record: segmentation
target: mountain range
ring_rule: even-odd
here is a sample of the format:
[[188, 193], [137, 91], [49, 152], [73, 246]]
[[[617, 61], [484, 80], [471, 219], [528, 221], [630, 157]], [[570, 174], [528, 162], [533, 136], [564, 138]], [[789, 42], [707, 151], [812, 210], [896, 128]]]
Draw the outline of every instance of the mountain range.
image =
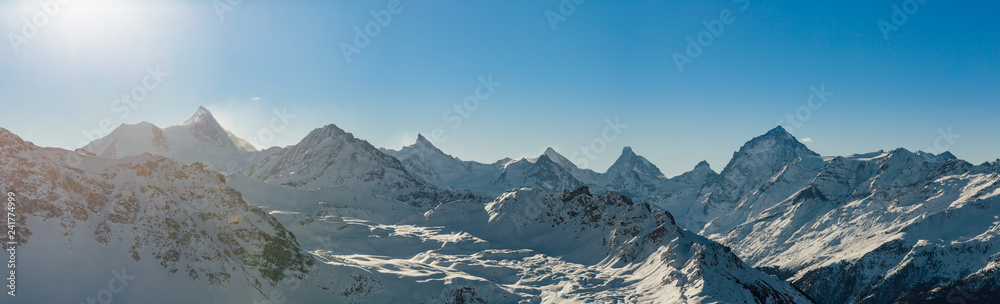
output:
[[[550, 147], [536, 158], [504, 159], [489, 164], [462, 160], [440, 150], [422, 135], [399, 151], [375, 147], [332, 124], [314, 130], [295, 145], [259, 150], [220, 126], [209, 111], [201, 107], [183, 124], [162, 129], [149, 123], [122, 126], [77, 151], [38, 147], [0, 128], [0, 186], [23, 200], [19, 228], [25, 273], [19, 288], [30, 302], [84, 301], [102, 291], [100, 284], [85, 283], [84, 275], [128, 268], [141, 282], [113, 296], [148, 303], [181, 301], [304, 303], [320, 302], [532, 303], [547, 302], [740, 303], [989, 303], [999, 298], [1000, 160], [973, 166], [947, 152], [938, 155], [901, 149], [839, 156], [820, 156], [779, 126], [745, 143], [719, 173], [703, 161], [686, 173], [667, 178], [655, 165], [628, 147], [606, 172], [580, 168]], [[66, 295], [47, 294], [34, 287], [52, 283], [69, 285]], [[58, 275], [52, 270], [86, 263], [77, 275]], [[183, 295], [162, 290], [173, 287], [193, 290]]]

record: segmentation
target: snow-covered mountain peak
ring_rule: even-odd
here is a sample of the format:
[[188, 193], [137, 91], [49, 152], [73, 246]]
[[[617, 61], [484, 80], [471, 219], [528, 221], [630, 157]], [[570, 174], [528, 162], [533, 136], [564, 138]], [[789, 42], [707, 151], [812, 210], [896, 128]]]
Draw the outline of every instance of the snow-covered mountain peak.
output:
[[432, 207], [442, 201], [449, 201], [466, 194], [444, 189], [438, 189], [424, 179], [409, 172], [398, 159], [376, 148], [366, 141], [358, 138], [334, 125], [329, 125], [312, 131], [297, 144], [284, 148], [265, 158], [251, 167], [246, 174], [255, 179], [282, 186], [310, 190], [341, 186], [365, 193], [393, 198], [418, 207]]
[[670, 179], [673, 181], [689, 185], [702, 185], [717, 177], [719, 174], [712, 169], [707, 161], [701, 161], [690, 171], [689, 171]]
[[[447, 156], [444, 152], [439, 149], [431, 142], [421, 134], [418, 134], [415, 142], [411, 145], [402, 147], [399, 152], [402, 154], [427, 153], [436, 154]], [[449, 155], [448, 158], [452, 158]]]
[[783, 154], [787, 156], [791, 154], [798, 155], [803, 155], [820, 156], [817, 153], [810, 150], [782, 127], [778, 126], [764, 134], [753, 139], [746, 143], [737, 154], [749, 155], [768, 152]]
[[505, 158], [499, 160], [492, 164], [496, 166], [504, 167], [510, 163], [517, 161], [515, 160], [514, 159], [509, 157], [505, 157]]
[[564, 159], [564, 157], [560, 154], [553, 149], [555, 148], [549, 147], [542, 153], [555, 161], [556, 158]]
[[711, 170], [710, 164], [706, 161], [703, 160], [696, 165], [694, 169], [697, 170]]
[[415, 144], [425, 144], [432, 145], [430, 141], [425, 138], [422, 134], [418, 133], [417, 138]]
[[633, 151], [633, 150], [630, 146], [626, 146], [623, 148], [622, 155], [623, 156], [627, 155], [636, 156], [636, 155]]
[[207, 109], [202, 106], [200, 106], [195, 113], [182, 124], [183, 125], [201, 124], [202, 123], [209, 124], [213, 123], [218, 124], [211, 112]]
[[548, 147], [542, 155], [547, 157], [552, 161], [569, 170], [574, 170], [579, 168], [576, 165], [562, 155], [555, 151], [552, 147]]
[[337, 137], [345, 137], [349, 139], [354, 139], [353, 134], [347, 132], [340, 128], [334, 124], [330, 124], [323, 127], [314, 129], [314, 130], [307, 134], [307, 136], [303, 138], [302, 142], [306, 142], [319, 140], [320, 141], [324, 140], [328, 138]]
[[194, 137], [206, 143], [216, 145], [225, 149], [232, 150], [256, 151], [256, 148], [252, 147], [249, 143], [224, 129], [218, 122], [209, 110], [203, 107], [199, 107], [197, 111], [192, 116], [179, 126], [170, 127], [166, 129], [171, 129], [186, 130]]
[[617, 173], [634, 172], [642, 175], [665, 178], [661, 171], [653, 164], [645, 158], [634, 153], [631, 147], [628, 146], [624, 147], [621, 155], [612, 166], [608, 169], [607, 173]]

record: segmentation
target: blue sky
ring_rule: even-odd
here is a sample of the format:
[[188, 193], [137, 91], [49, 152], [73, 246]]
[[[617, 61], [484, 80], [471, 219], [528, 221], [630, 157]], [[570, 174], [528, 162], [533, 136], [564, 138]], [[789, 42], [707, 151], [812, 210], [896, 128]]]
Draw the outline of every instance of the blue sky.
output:
[[[0, 98], [4, 111], [0, 125], [40, 145], [75, 149], [102, 125], [147, 121], [163, 127], [181, 123], [202, 104], [214, 112], [224, 126], [259, 146], [292, 145], [311, 130], [332, 122], [379, 147], [398, 148], [424, 133], [446, 152], [464, 159], [491, 162], [504, 157], [534, 157], [550, 146], [587, 167], [603, 172], [627, 145], [656, 164], [668, 175], [680, 174], [705, 159], [718, 171], [744, 142], [782, 123], [815, 151], [829, 156], [903, 147], [912, 150], [947, 150], [976, 164], [1000, 158], [1000, 22], [994, 15], [1000, 4], [932, 1], [593, 1], [402, 1], [389, 12], [391, 1], [140, 1], [106, 0], [69, 1], [54, 11], [52, 1], [17, 0], [0, 3], [0, 29], [8, 38], [0, 49]], [[492, 77], [493, 87], [480, 89], [481, 99], [463, 116], [454, 111], [484, 82], [479, 79]], [[294, 117], [272, 129], [275, 138], [260, 136], [278, 110]], [[365, 31], [377, 32], [363, 48], [355, 44], [356, 28]], [[133, 93], [143, 98], [125, 113], [119, 96]], [[696, 43], [702, 38], [701, 52], [688, 53], [689, 38]], [[360, 51], [345, 59], [343, 44], [352, 45]], [[675, 53], [692, 59], [679, 71]], [[608, 119], [628, 126], [605, 132]], [[832, 95], [823, 100], [813, 97], [813, 87]], [[150, 70], [160, 69], [159, 81], [147, 80]], [[880, 28], [880, 20], [894, 29], [886, 35]]]

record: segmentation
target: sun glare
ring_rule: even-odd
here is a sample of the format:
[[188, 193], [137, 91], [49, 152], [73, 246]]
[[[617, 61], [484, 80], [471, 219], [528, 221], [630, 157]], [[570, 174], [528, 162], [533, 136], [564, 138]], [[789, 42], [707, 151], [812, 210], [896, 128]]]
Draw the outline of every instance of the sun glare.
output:
[[123, 39], [131, 33], [143, 30], [149, 26], [142, 19], [143, 12], [140, 5], [130, 1], [112, 0], [89, 0], [87, 1], [73, 1], [60, 8], [60, 12], [52, 20], [62, 26], [69, 39], [76, 42], [87, 41], [95, 43], [106, 43], [115, 39]]

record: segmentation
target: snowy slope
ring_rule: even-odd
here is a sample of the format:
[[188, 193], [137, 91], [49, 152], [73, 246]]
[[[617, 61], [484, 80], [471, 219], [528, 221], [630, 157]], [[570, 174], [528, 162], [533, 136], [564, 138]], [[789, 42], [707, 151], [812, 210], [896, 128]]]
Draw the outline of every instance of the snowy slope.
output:
[[[123, 292], [113, 295], [120, 302], [170, 303], [181, 301], [252, 301], [266, 297], [258, 290], [284, 280], [302, 277], [315, 262], [309, 255], [299, 249], [293, 236], [274, 219], [259, 209], [243, 202], [238, 193], [225, 186], [224, 179], [220, 174], [207, 171], [199, 164], [183, 166], [164, 157], [148, 155], [118, 159], [85, 156], [59, 149], [40, 148], [22, 140], [5, 129], [0, 130], [0, 189], [15, 192], [19, 201], [17, 233], [20, 237], [17, 269], [20, 274], [17, 303], [52, 303], [85, 302], [85, 297], [95, 297], [117, 273], [123, 277], [134, 276]], [[180, 293], [161, 286], [184, 288], [188, 292]], [[60, 286], [60, 292], [54, 294], [50, 286]]]
[[930, 299], [986, 302], [999, 293], [995, 271], [998, 254], [996, 239], [1000, 230], [999, 188], [997, 168], [990, 163], [974, 166], [945, 153], [939, 155], [902, 149], [837, 157], [820, 157], [778, 127], [743, 146], [716, 181], [706, 185], [692, 203], [680, 223], [730, 247], [749, 264], [787, 279], [822, 303], [888, 303], [905, 300], [919, 302]]
[[[614, 302], [618, 301], [646, 303], [811, 303], [787, 283], [748, 267], [725, 247], [677, 227], [669, 213], [651, 207], [647, 204], [633, 203], [629, 198], [613, 192], [598, 196], [592, 195], [586, 186], [575, 190], [553, 193], [538, 189], [510, 190], [486, 205], [470, 202], [456, 202], [443, 205], [410, 222], [420, 227], [439, 226], [453, 234], [476, 240], [471, 244], [424, 255], [433, 261], [453, 263], [452, 268], [475, 270], [479, 273], [503, 274], [496, 281], [507, 282], [504, 287], [541, 297], [543, 302]], [[491, 265], [492, 270], [482, 269], [479, 263]]]
[[588, 185], [596, 192], [616, 191], [635, 198], [639, 201], [653, 203], [660, 206], [669, 205], [678, 200], [677, 196], [688, 197], [716, 175], [706, 163], [700, 164], [692, 171], [681, 175], [679, 179], [666, 178], [656, 166], [643, 157], [634, 153], [630, 147], [626, 147], [617, 161], [604, 173], [598, 173], [592, 170], [580, 168], [549, 146], [538, 158], [507, 159], [491, 164], [484, 164], [472, 161], [464, 161], [444, 153], [419, 134], [416, 143], [398, 151], [386, 149], [382, 151], [399, 159], [406, 169], [436, 185], [476, 191], [495, 196], [509, 189], [525, 187], [545, 189], [551, 191], [572, 190], [581, 185]]
[[414, 144], [402, 147], [399, 151], [383, 148], [379, 151], [399, 159], [404, 168], [413, 174], [421, 177], [433, 185], [440, 187], [450, 186], [460, 189], [465, 189], [487, 193], [495, 196], [505, 190], [490, 186], [484, 182], [493, 179], [502, 169], [502, 165], [496, 164], [486, 164], [470, 161], [463, 161], [445, 153], [436, 147], [428, 140], [420, 134]]
[[[15, 192], [18, 199], [17, 295], [4, 303], [85, 303], [89, 301], [123, 303], [452, 303], [459, 301], [483, 300], [492, 303], [517, 303], [512, 295], [487, 281], [460, 282], [420, 281], [377, 272], [373, 268], [340, 259], [331, 259], [304, 251], [295, 236], [274, 217], [245, 202], [240, 193], [228, 187], [222, 174], [207, 171], [202, 164], [182, 165], [165, 157], [148, 155], [113, 159], [80, 154], [66, 150], [36, 147], [4, 129], [0, 129], [0, 188]], [[415, 208], [396, 203], [400, 217], [417, 212]], [[356, 238], [367, 238], [369, 233], [356, 233]]]
[[163, 129], [146, 122], [131, 125], [123, 124], [106, 136], [88, 144], [82, 149], [101, 156], [114, 158], [138, 155], [145, 153], [166, 156], [186, 164], [201, 162], [212, 165], [213, 170], [227, 172], [241, 172], [246, 170], [254, 163], [275, 150], [259, 151], [245, 140], [224, 129], [207, 109], [201, 107], [181, 125], [173, 126]]
[[406, 170], [398, 160], [378, 150], [366, 141], [357, 138], [332, 124], [312, 131], [296, 145], [284, 148], [265, 158], [250, 168], [245, 175], [276, 185], [309, 190], [330, 187], [344, 187], [364, 193], [384, 196], [402, 201], [412, 205], [424, 208], [431, 208], [439, 203], [458, 199], [475, 197], [472, 193], [439, 188]]

